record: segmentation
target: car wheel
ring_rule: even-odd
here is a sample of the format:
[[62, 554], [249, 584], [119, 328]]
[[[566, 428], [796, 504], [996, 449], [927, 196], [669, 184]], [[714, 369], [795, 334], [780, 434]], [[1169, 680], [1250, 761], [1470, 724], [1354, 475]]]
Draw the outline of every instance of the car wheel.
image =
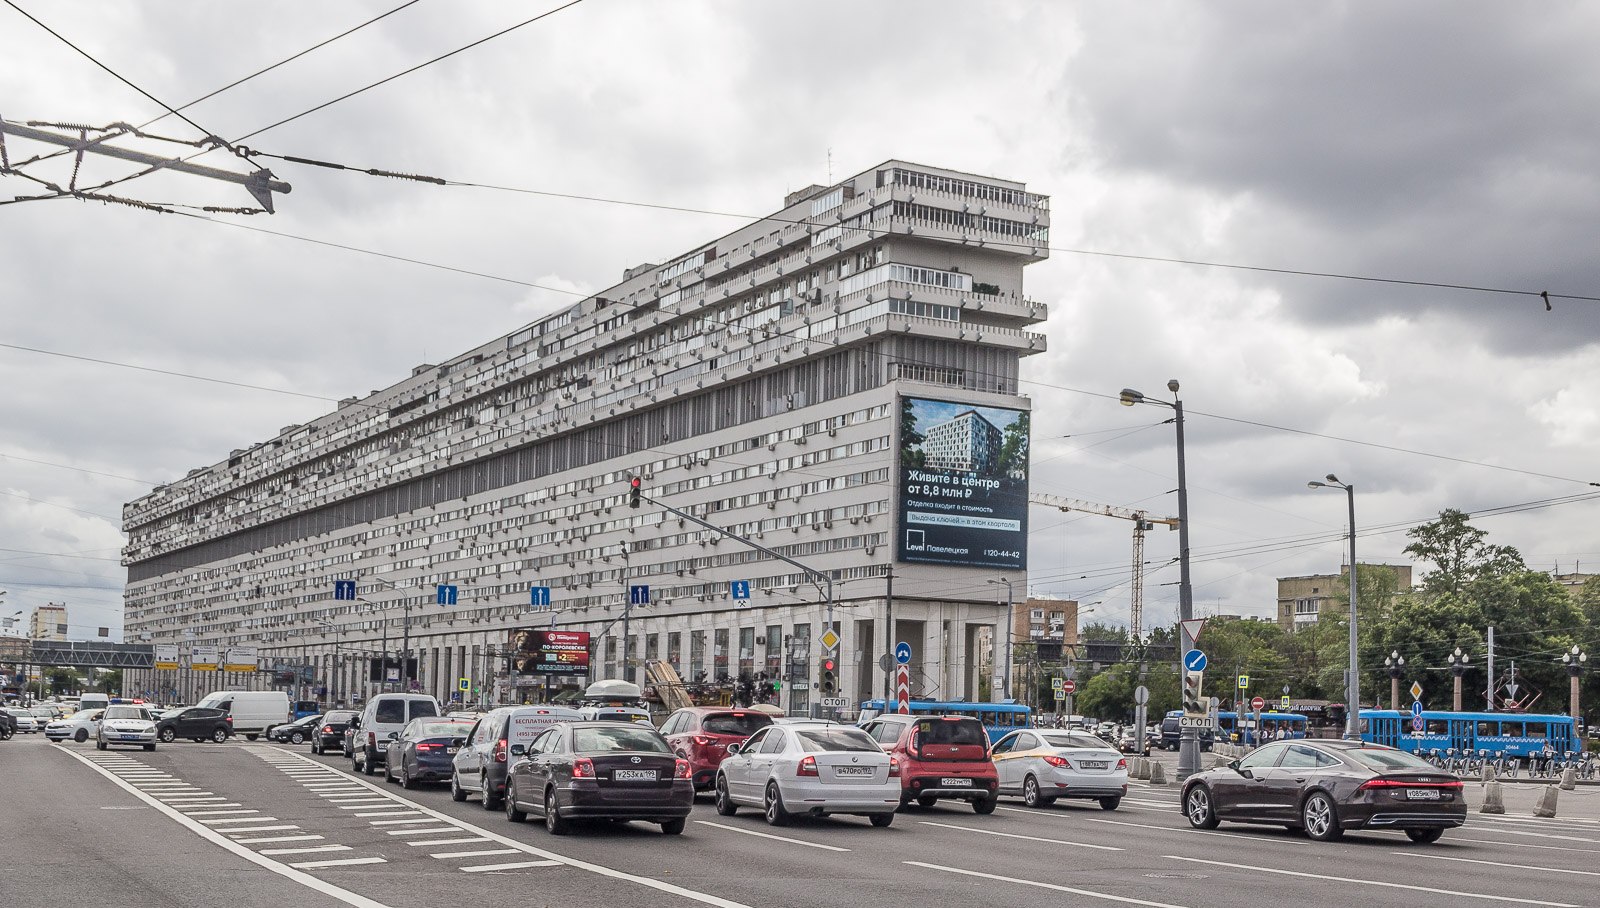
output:
[[560, 836], [565, 835], [570, 831], [570, 824], [560, 816], [554, 790], [552, 789], [546, 792], [544, 806], [546, 830], [552, 835]]
[[451, 799], [456, 802], [464, 802], [467, 798], [467, 792], [459, 786], [459, 775], [453, 774], [451, 778], [450, 789]]
[[982, 815], [991, 814], [995, 812], [997, 805], [997, 797], [989, 797], [973, 800], [972, 805], [975, 813]]
[[97, 738], [96, 745], [96, 749], [103, 751], [108, 749], [107, 743], [102, 739]]
[[1339, 823], [1337, 811], [1330, 797], [1325, 792], [1315, 791], [1304, 800], [1301, 811], [1302, 824], [1308, 836], [1319, 841], [1334, 841], [1342, 837], [1343, 830]]
[[1030, 774], [1025, 779], [1023, 786], [1023, 800], [1025, 805], [1031, 808], [1043, 808], [1053, 803], [1053, 799], [1046, 798], [1042, 795], [1036, 778]]
[[418, 784], [414, 778], [410, 776], [406, 765], [403, 760], [399, 772], [399, 784], [403, 789], [414, 790]]
[[368, 776], [376, 775], [377, 769], [375, 762], [375, 758], [371, 751], [364, 748], [361, 755], [360, 762], [361, 771]]
[[681, 835], [686, 826], [686, 818], [677, 818], [672, 820], [664, 821], [660, 824], [664, 835]]
[[768, 824], [774, 826], [787, 826], [790, 821], [790, 815], [783, 805], [780, 792], [776, 782], [769, 782], [765, 794], [765, 819]]
[[298, 745], [305, 742], [305, 737], [301, 732], [295, 731], [289, 737], [289, 743], [293, 745]]
[[259, 735], [255, 733], [247, 733], [245, 736], [248, 741], [254, 741], [258, 739]]
[[916, 799], [919, 806], [923, 808], [931, 808], [937, 803], [938, 799], [937, 797], [923, 796]]
[[508, 780], [504, 806], [508, 821], [515, 823], [523, 823], [527, 817], [526, 813], [516, 806], [514, 783]]
[[1407, 836], [1413, 842], [1421, 844], [1430, 844], [1436, 842], [1441, 838], [1443, 830], [1438, 828], [1432, 828], [1430, 829], [1411, 829], [1405, 830]]
[[319, 755], [321, 752], [317, 739], [313, 738], [310, 748], [311, 755]]
[[894, 819], [894, 813], [876, 813], [870, 815], [869, 819], [873, 827], [882, 828], [889, 827]]
[[493, 794], [489, 780], [486, 772], [481, 775], [480, 779], [482, 795], [482, 803], [485, 810], [497, 810], [501, 805], [501, 799], [497, 797]]
[[74, 736], [74, 740], [78, 743], [85, 743], [88, 739], [88, 732], [83, 729], [79, 729]]
[[225, 728], [219, 727], [212, 731], [211, 740], [216, 743], [225, 743], [228, 737], [228, 733]]
[[168, 727], [161, 730], [158, 737], [161, 742], [166, 743], [170, 743], [174, 742], [177, 736], [174, 728]]
[[738, 807], [732, 800], [727, 788], [727, 781], [725, 776], [719, 773], [715, 781], [715, 799], [716, 811], [720, 816], [729, 817], [736, 815]]
[[385, 783], [395, 783], [396, 779], [394, 774], [392, 765], [388, 759], [385, 759], [383, 770], [383, 775]]
[[1203, 785], [1195, 784], [1185, 795], [1183, 799], [1184, 813], [1191, 826], [1198, 829], [1215, 829], [1220, 823], [1209, 790]]
[[1120, 803], [1121, 796], [1107, 796], [1098, 799], [1100, 805], [1103, 810], [1110, 811], [1116, 810]]

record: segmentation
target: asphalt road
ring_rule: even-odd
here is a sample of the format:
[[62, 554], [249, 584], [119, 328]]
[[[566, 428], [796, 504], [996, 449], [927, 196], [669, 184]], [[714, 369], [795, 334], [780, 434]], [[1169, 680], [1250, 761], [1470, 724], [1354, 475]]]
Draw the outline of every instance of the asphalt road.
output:
[[748, 811], [723, 819], [703, 800], [682, 837], [639, 824], [586, 826], [567, 838], [550, 837], [538, 823], [514, 824], [477, 802], [453, 803], [443, 786], [407, 792], [376, 777], [354, 776], [346, 760], [311, 756], [306, 749], [237, 742], [98, 752], [90, 745], [53, 745], [29, 735], [0, 743], [0, 905], [301, 906], [351, 905], [396, 908], [494, 904], [525, 906], [863, 906], [1117, 905], [1236, 906], [1242, 903], [1402, 905], [1467, 904], [1600, 905], [1600, 789], [1563, 793], [1565, 811], [1555, 819], [1533, 819], [1513, 792], [1507, 817], [1470, 816], [1467, 826], [1426, 847], [1393, 833], [1351, 833], [1339, 844], [1318, 843], [1285, 831], [1229, 826], [1208, 833], [1189, 829], [1176, 808], [1176, 789], [1139, 786], [1114, 813], [1066, 802], [1038, 811], [1007, 801], [993, 816], [977, 816], [963, 804], [902, 811], [890, 829], [876, 829], [854, 816], [805, 821], [776, 830]]

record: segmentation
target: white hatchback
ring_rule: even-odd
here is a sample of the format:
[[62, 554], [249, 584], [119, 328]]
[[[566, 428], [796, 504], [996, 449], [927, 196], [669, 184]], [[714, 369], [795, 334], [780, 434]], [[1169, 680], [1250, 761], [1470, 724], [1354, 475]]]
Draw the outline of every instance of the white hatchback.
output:
[[734, 816], [739, 806], [761, 807], [770, 825], [785, 826], [795, 814], [826, 816], [837, 813], [868, 816], [874, 827], [890, 827], [902, 796], [898, 762], [883, 750], [873, 738], [856, 727], [822, 723], [799, 723], [767, 726], [741, 744], [730, 745], [715, 780], [717, 812], [724, 816]]
[[106, 750], [110, 745], [141, 746], [147, 751], [154, 751], [156, 747], [156, 726], [149, 710], [141, 706], [125, 705], [114, 705], [106, 708], [100, 722], [96, 738], [97, 749]]

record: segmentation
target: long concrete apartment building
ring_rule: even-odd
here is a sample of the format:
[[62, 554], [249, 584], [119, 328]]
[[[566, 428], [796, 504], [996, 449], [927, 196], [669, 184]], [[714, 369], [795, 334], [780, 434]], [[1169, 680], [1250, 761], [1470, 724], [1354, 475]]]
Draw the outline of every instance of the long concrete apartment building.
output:
[[[335, 411], [248, 446], [124, 506], [127, 640], [157, 646], [157, 670], [129, 672], [128, 687], [171, 701], [213, 689], [286, 683], [333, 703], [405, 686], [450, 699], [468, 678], [466, 699], [520, 699], [545, 680], [517, 673], [519, 629], [590, 633], [590, 678], [634, 676], [643, 660], [667, 660], [686, 678], [786, 677], [785, 707], [813, 709], [830, 579], [843, 696], [856, 701], [890, 689], [879, 657], [908, 641], [915, 695], [977, 698], [980, 635], [1005, 633], [990, 579], [1008, 578], [1025, 590], [1028, 399], [1017, 390], [1020, 358], [1046, 349], [1044, 336], [1029, 331], [1048, 311], [1023, 293], [1024, 266], [1047, 257], [1049, 200], [1014, 182], [892, 160], [837, 183], [792, 193], [776, 213], [661, 263], [627, 268], [619, 284], [441, 363], [420, 365], [389, 388], [341, 401]], [[805, 570], [667, 512], [659, 503], [696, 516], [802, 564]], [[199, 672], [193, 666], [254, 660], [259, 671]], [[628, 507], [629, 478], [638, 476], [646, 502]], [[416, 662], [396, 669], [383, 657], [405, 648]], [[341, 581], [354, 582], [353, 599], [334, 598]]]

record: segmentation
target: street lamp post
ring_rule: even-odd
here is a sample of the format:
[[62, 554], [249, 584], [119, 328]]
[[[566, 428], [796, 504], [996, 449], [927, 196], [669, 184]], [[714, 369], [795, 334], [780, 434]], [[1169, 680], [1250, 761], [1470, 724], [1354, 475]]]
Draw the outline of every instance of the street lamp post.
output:
[[[1177, 396], [1180, 386], [1175, 378], [1167, 383], [1168, 390], [1174, 395], [1172, 403], [1152, 399], [1133, 389], [1123, 389], [1119, 395], [1120, 404], [1130, 407], [1141, 403], [1166, 407], [1173, 410], [1176, 436], [1180, 582], [1179, 589], [1180, 644], [1177, 653], [1180, 679], [1184, 670], [1182, 663], [1183, 654], [1196, 646], [1190, 634], [1188, 622], [1193, 618], [1193, 603], [1190, 566], [1189, 519], [1188, 515], [1184, 439], [1184, 413], [1181, 399]], [[1200, 770], [1200, 745], [1197, 728], [1181, 728], [1179, 758], [1175, 775], [1180, 781]]]
[[1579, 715], [1579, 681], [1581, 672], [1587, 660], [1587, 653], [1583, 651], [1578, 644], [1574, 644], [1568, 652], [1562, 655], [1562, 663], [1566, 666], [1569, 677], [1569, 715], [1573, 718], [1575, 726]]
[[1003, 698], [1009, 700], [1012, 696], [1012, 652], [1014, 632], [1014, 610], [1013, 587], [1012, 581], [1008, 578], [988, 579], [989, 584], [1004, 584], [1007, 592], [1006, 604], [1007, 608], [1006, 619], [1004, 674], [1003, 679]]
[[1404, 671], [1405, 659], [1396, 651], [1391, 652], [1390, 656], [1385, 657], [1384, 664], [1389, 674], [1391, 681], [1391, 709], [1399, 711], [1399, 691], [1400, 679]]
[[1325, 475], [1325, 481], [1312, 481], [1308, 483], [1308, 488], [1335, 488], [1347, 491], [1348, 513], [1349, 579], [1348, 626], [1348, 663], [1346, 683], [1346, 719], [1345, 738], [1349, 740], [1359, 740], [1359, 706], [1360, 702], [1358, 660], [1358, 637], [1356, 527], [1353, 484], [1340, 481], [1334, 473]]
[[1453, 679], [1453, 711], [1460, 712], [1462, 708], [1462, 698], [1463, 676], [1467, 669], [1470, 661], [1469, 655], [1463, 653], [1460, 647], [1456, 647], [1453, 653], [1448, 656], [1448, 660]]

